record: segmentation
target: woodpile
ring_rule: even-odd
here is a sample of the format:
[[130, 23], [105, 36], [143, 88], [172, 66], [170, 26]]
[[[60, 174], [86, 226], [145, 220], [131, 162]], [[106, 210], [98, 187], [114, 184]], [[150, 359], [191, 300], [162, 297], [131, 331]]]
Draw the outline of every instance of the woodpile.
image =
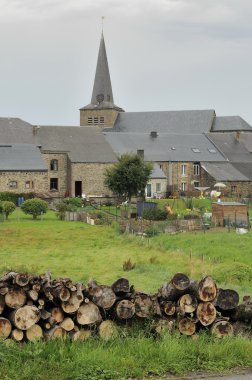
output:
[[191, 336], [201, 330], [205, 330], [217, 337], [222, 337], [244, 333], [251, 338], [252, 332], [252, 301], [250, 296], [245, 296], [239, 305], [239, 294], [231, 289], [219, 289], [212, 277], [208, 276], [199, 281], [190, 280], [185, 274], [178, 273], [169, 281], [163, 284], [156, 294], [148, 294], [134, 290], [127, 279], [121, 277], [110, 286], [98, 284], [95, 280], [90, 280], [88, 284], [76, 283], [68, 278], [52, 279], [50, 272], [39, 276], [34, 276], [24, 273], [9, 272], [0, 277], [0, 339], [12, 339], [17, 342], [45, 339], [62, 338], [68, 336], [73, 340], [84, 340], [97, 333], [101, 339], [107, 340], [119, 335], [119, 326], [132, 326], [134, 321], [140, 323], [144, 321], [150, 322], [152, 331], [157, 335], [165, 331], [170, 332], [178, 330], [181, 334]]

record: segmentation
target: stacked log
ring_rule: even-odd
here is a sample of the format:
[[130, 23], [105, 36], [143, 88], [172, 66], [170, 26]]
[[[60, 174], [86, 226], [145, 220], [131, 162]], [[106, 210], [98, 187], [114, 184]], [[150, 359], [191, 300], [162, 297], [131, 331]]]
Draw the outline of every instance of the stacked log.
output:
[[217, 337], [223, 337], [243, 333], [252, 336], [252, 299], [246, 295], [240, 305], [238, 292], [231, 289], [218, 289], [215, 281], [211, 276], [207, 276], [199, 281], [192, 280], [182, 273], [175, 274], [171, 280], [163, 284], [155, 295], [136, 291], [126, 278], [121, 278], [115, 281], [111, 286], [98, 284], [95, 280], [90, 280], [86, 286], [81, 283], [76, 283], [68, 278], [52, 279], [50, 272], [37, 276], [11, 271], [0, 277], [0, 339], [12, 339], [17, 342], [32, 341], [39, 339], [51, 339], [69, 337], [73, 340], [84, 340], [95, 334], [99, 335], [101, 339], [106, 340], [116, 337], [119, 333], [119, 326], [131, 326], [136, 321], [141, 325], [143, 321], [150, 321], [152, 330], [156, 334], [160, 335], [164, 331], [171, 332], [176, 330], [181, 334], [191, 336], [201, 330], [205, 330]]

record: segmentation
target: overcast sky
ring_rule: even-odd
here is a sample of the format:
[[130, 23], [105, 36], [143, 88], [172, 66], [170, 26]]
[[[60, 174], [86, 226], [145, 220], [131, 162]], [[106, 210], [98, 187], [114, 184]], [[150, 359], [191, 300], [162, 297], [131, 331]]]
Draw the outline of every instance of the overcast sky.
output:
[[252, 0], [0, 0], [0, 116], [19, 117], [33, 124], [79, 125], [79, 108], [90, 103], [101, 32], [101, 16], [105, 16], [104, 25], [104, 32], [115, 103], [127, 111], [178, 110], [191, 109], [215, 109], [218, 116], [239, 115], [252, 125]]

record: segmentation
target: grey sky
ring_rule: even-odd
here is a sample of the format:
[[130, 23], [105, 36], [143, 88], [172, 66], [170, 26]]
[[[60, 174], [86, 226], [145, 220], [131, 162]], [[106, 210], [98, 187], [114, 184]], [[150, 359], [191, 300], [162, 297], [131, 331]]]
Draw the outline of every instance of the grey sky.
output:
[[77, 125], [79, 121], [78, 108], [90, 103], [101, 31], [101, 16], [105, 16], [104, 31], [115, 103], [127, 111], [171, 110], [194, 109], [215, 109], [218, 116], [231, 115], [240, 115], [252, 125], [252, 22], [252, 0], [54, 0], [0, 0], [0, 39], [1, 49], [0, 72], [0, 116], [16, 116], [35, 124]]

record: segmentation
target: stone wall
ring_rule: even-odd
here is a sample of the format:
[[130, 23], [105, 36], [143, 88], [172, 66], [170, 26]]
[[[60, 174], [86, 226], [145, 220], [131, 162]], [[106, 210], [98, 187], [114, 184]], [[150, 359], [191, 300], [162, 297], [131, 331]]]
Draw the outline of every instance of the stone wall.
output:
[[[47, 172], [20, 172], [22, 171], [16, 172], [13, 171], [9, 172], [0, 172], [0, 192], [8, 191], [16, 193], [26, 193], [35, 192], [33, 193], [43, 192], [47, 191], [48, 183], [48, 177]], [[17, 187], [14, 186], [16, 183]]]
[[104, 178], [105, 169], [114, 164], [92, 163], [72, 163], [71, 168], [71, 184], [72, 182], [71, 190], [71, 195], [74, 196], [75, 194], [75, 181], [82, 181], [82, 192], [86, 195], [111, 195], [110, 190], [105, 186], [104, 182]]
[[[48, 169], [48, 174], [47, 189], [46, 191], [51, 193], [52, 197], [63, 197], [66, 193], [70, 191], [70, 173], [69, 169], [70, 167], [68, 161], [68, 157], [66, 153], [52, 153], [44, 151], [42, 155], [44, 161]], [[51, 188], [51, 179], [54, 178], [58, 180], [58, 189], [56, 190]], [[57, 166], [52, 169], [51, 166], [51, 160], [57, 160]]]
[[[109, 127], [113, 127], [114, 124], [118, 114], [118, 111], [117, 111], [113, 109], [97, 109], [92, 110], [84, 109], [85, 110], [80, 110], [80, 126], [97, 125], [102, 128]], [[92, 118], [94, 121], [94, 118], [98, 118], [98, 123], [90, 123], [88, 118]], [[104, 123], [99, 123], [102, 119], [100, 118], [104, 118]]]

